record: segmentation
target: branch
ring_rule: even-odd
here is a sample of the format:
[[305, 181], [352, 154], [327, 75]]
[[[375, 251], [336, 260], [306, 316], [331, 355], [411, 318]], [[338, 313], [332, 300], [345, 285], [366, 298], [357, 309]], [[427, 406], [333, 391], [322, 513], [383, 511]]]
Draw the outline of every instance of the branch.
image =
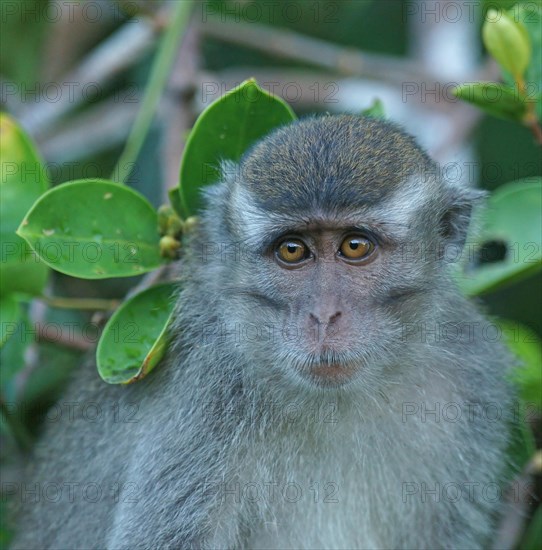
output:
[[[101, 152], [106, 151], [125, 142], [137, 113], [137, 102], [119, 102], [115, 99], [107, 99], [96, 105], [91, 105], [80, 113], [70, 117], [67, 121], [50, 132], [44, 133], [36, 139], [40, 151], [47, 161], [58, 163], [66, 163], [91, 157]], [[107, 177], [108, 174], [104, 174], [99, 177]]]
[[366, 53], [353, 48], [342, 47], [330, 42], [310, 37], [288, 30], [251, 23], [234, 23], [215, 16], [200, 24], [202, 34], [231, 43], [251, 48], [269, 54], [324, 68], [337, 74], [362, 76], [367, 78], [400, 84], [414, 81], [431, 83], [436, 81], [434, 76], [421, 69], [419, 64], [411, 61], [382, 54]]
[[85, 99], [83, 91], [87, 85], [103, 85], [116, 75], [138, 61], [155, 43], [157, 29], [155, 23], [149, 19], [141, 18], [140, 20], [128, 22], [94, 49], [81, 63], [75, 71], [65, 77], [64, 81], [57, 86], [63, 91], [57, 102], [50, 102], [45, 97], [40, 98], [38, 104], [21, 115], [20, 120], [21, 125], [33, 136], [38, 135], [79, 106]]
[[331, 103], [336, 109], [340, 104], [338, 92], [346, 79], [338, 78], [336, 74], [299, 68], [242, 66], [225, 69], [218, 72], [203, 72], [196, 75], [195, 80], [197, 91], [196, 106], [198, 110], [202, 110], [229, 90], [238, 85], [249, 77], [254, 77], [262, 88], [290, 103], [294, 108], [309, 109], [320, 108], [327, 109]]

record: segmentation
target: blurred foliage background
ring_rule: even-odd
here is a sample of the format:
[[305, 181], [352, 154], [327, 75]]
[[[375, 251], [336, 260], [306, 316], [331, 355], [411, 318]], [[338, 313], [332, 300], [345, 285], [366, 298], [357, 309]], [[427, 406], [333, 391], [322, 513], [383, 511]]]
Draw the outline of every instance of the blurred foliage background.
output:
[[[177, 184], [179, 164], [186, 137], [198, 114], [216, 98], [250, 76], [256, 77], [261, 86], [283, 97], [300, 116], [321, 112], [360, 112], [380, 97], [388, 115], [416, 136], [442, 165], [457, 163], [460, 183], [493, 190], [512, 180], [534, 178], [542, 174], [541, 150], [526, 127], [488, 116], [451, 96], [451, 85], [474, 80], [499, 80], [499, 69], [485, 54], [480, 31], [487, 8], [510, 8], [515, 2], [424, 2], [401, 0], [301, 0], [286, 2], [267, 0], [197, 0], [152, 124], [127, 182], [158, 206], [166, 201], [167, 190]], [[133, 0], [10, 0], [1, 3], [0, 63], [1, 109], [11, 114], [33, 139], [46, 164], [52, 185], [84, 177], [109, 177], [114, 170], [141, 103], [161, 33], [167, 26], [172, 2]], [[80, 280], [53, 271], [43, 299], [33, 301], [26, 312], [27, 338], [11, 338], [0, 352], [2, 404], [2, 479], [20, 479], [19, 446], [30, 445], [49, 406], [58, 398], [71, 372], [95, 343], [106, 315], [103, 310], [68, 307], [56, 297], [120, 300], [139, 279]], [[542, 334], [542, 279], [541, 273], [481, 297], [489, 313], [527, 326], [538, 340]], [[506, 533], [517, 545], [523, 536], [524, 524], [518, 519]], [[532, 424], [540, 447], [540, 414]], [[48, 331], [52, 326], [75, 327], [73, 331]], [[9, 539], [9, 526], [2, 526], [2, 541]], [[18, 426], [19, 437], [13, 437], [13, 426]]]

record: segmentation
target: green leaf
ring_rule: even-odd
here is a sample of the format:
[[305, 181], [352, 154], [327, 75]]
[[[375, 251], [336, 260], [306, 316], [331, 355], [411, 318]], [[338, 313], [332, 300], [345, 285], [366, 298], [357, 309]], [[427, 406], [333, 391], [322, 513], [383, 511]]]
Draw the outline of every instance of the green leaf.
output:
[[168, 197], [171, 205], [174, 210], [181, 219], [183, 219], [186, 217], [183, 212], [183, 208], [181, 200], [179, 186], [168, 190]]
[[517, 21], [507, 12], [490, 9], [487, 13], [485, 22], [482, 29], [482, 33], [484, 44], [490, 53], [504, 69], [513, 74], [516, 79], [521, 78], [530, 62], [531, 58], [531, 42], [526, 28], [521, 22]]
[[519, 546], [519, 550], [539, 550], [540, 542], [542, 539], [542, 506], [540, 503], [527, 527], [520, 545]]
[[130, 383], [140, 379], [150, 372], [162, 357], [165, 351], [167, 343], [167, 330], [174, 307], [174, 302], [172, 298], [175, 288], [175, 283], [167, 283], [152, 287], [134, 296], [121, 305], [106, 325], [100, 339], [97, 350], [97, 364], [99, 373], [103, 380], [111, 384]]
[[542, 402], [542, 352], [540, 348], [540, 338], [532, 331], [519, 323], [507, 320], [493, 318], [492, 321], [499, 326], [507, 346], [520, 362], [519, 366], [513, 367], [508, 373], [508, 379], [516, 386], [519, 398], [517, 412], [514, 418], [508, 453], [516, 467], [521, 468], [530, 460], [536, 448], [534, 437], [529, 424], [535, 410], [541, 410]]
[[521, 398], [525, 403], [534, 404], [538, 409], [542, 411], [542, 350], [540, 337], [530, 329], [518, 323], [510, 321], [499, 320], [498, 323], [502, 330], [507, 344], [511, 351], [521, 360], [521, 365], [510, 373], [510, 378], [518, 388]]
[[[0, 527], [0, 550], [8, 549], [14, 534], [14, 531], [10, 522], [9, 522], [4, 519]], [[9, 495], [5, 493], [2, 496], [2, 501], [0, 501], [0, 511], [3, 518], [11, 518], [8, 507], [8, 502], [14, 502], [18, 498], [14, 495]]]
[[[527, 100], [536, 102], [536, 109], [538, 121], [542, 121], [542, 93], [540, 93], [542, 82], [542, 4], [541, 0], [536, 0], [518, 4], [514, 1], [510, 2], [508, 6], [502, 6], [512, 8], [509, 12], [510, 16], [517, 22], [522, 23], [527, 33], [532, 46], [531, 60], [525, 72], [525, 94]], [[513, 87], [518, 88], [514, 77], [510, 72], [503, 68], [501, 70], [504, 82]]]
[[367, 116], [375, 118], [381, 118], [385, 120], [386, 116], [383, 103], [380, 99], [376, 98], [371, 105], [371, 106], [361, 111], [361, 116]]
[[451, 91], [456, 97], [473, 104], [494, 116], [513, 121], [521, 122], [527, 111], [527, 101], [519, 97], [517, 90], [510, 86], [492, 82], [477, 82], [475, 83], [466, 83], [456, 87]]
[[501, 319], [492, 319], [502, 331], [506, 344], [521, 364], [511, 369], [508, 374], [508, 379], [516, 386], [518, 394], [517, 408], [514, 416], [508, 452], [513, 464], [518, 468], [523, 468], [531, 458], [536, 449], [534, 437], [529, 422], [536, 410], [540, 411], [542, 403], [542, 354], [540, 350], [540, 338], [528, 328], [518, 323]]
[[18, 234], [25, 239], [45, 263], [58, 271], [72, 276], [89, 279], [134, 276], [158, 267], [164, 261], [160, 258], [157, 213], [145, 197], [126, 186], [105, 180], [85, 179], [66, 183], [56, 187], [44, 194], [34, 205], [18, 229]]
[[520, 399], [515, 410], [511, 421], [509, 442], [507, 450], [507, 454], [514, 469], [521, 469], [528, 463], [536, 449], [536, 445], [532, 430], [528, 423], [528, 419], [533, 417], [533, 411], [531, 406], [526, 404]]
[[[494, 290], [502, 286], [531, 275], [540, 270], [542, 263], [542, 178], [532, 178], [509, 183], [499, 188], [490, 198], [486, 209], [476, 219], [481, 225], [480, 235], [474, 240], [468, 240], [464, 255], [463, 272], [457, 275], [459, 285], [466, 294], [473, 295]], [[499, 261], [479, 262], [484, 250], [483, 244], [494, 243], [505, 251], [504, 259]]]
[[250, 79], [244, 82], [210, 105], [198, 118], [188, 138], [181, 163], [180, 174], [180, 191], [182, 204], [187, 215], [194, 215], [201, 206], [200, 191], [202, 187], [218, 182], [220, 176], [219, 165], [222, 160], [238, 161], [250, 146], [277, 127], [292, 122], [295, 118], [293, 111], [285, 102], [261, 89], [254, 80]]
[[1, 243], [0, 262], [0, 297], [16, 292], [32, 295], [40, 294], [46, 283], [49, 270], [45, 264], [40, 261], [25, 242], [15, 233], [25, 214], [39, 196], [47, 190], [49, 183], [46, 172], [33, 144], [12, 118], [0, 112], [0, 239]]
[[10, 294], [2, 297], [0, 300], [0, 347], [2, 347], [7, 340], [15, 331], [17, 327], [17, 324], [22, 314], [19, 302], [14, 294]]

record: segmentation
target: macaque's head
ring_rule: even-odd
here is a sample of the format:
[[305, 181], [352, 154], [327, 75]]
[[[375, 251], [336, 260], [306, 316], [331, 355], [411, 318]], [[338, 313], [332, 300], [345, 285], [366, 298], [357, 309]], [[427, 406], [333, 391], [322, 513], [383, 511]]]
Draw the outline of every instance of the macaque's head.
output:
[[221, 305], [226, 311], [233, 345], [249, 359], [249, 363], [269, 377], [308, 387], [344, 387], [369, 381], [386, 367], [400, 362], [409, 345], [403, 337], [406, 324], [430, 319], [435, 307], [434, 296], [453, 288], [446, 271], [447, 255], [457, 256], [465, 238], [471, 207], [470, 193], [443, 182], [435, 165], [411, 138], [389, 122], [355, 116], [327, 116], [307, 119], [275, 131], [248, 151], [239, 165], [224, 164], [224, 182], [209, 193], [210, 205], [203, 219], [207, 238], [213, 243], [204, 250], [203, 260], [221, 293]]

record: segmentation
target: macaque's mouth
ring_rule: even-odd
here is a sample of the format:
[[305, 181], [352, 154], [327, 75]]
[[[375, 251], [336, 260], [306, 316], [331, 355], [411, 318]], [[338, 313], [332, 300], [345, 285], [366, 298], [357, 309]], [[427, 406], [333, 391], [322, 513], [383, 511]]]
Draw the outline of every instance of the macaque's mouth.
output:
[[357, 367], [349, 363], [332, 362], [330, 363], [324, 362], [326, 363], [316, 363], [305, 369], [303, 369], [303, 374], [319, 385], [323, 386], [334, 387], [341, 386], [349, 382], [354, 378], [358, 371]]

